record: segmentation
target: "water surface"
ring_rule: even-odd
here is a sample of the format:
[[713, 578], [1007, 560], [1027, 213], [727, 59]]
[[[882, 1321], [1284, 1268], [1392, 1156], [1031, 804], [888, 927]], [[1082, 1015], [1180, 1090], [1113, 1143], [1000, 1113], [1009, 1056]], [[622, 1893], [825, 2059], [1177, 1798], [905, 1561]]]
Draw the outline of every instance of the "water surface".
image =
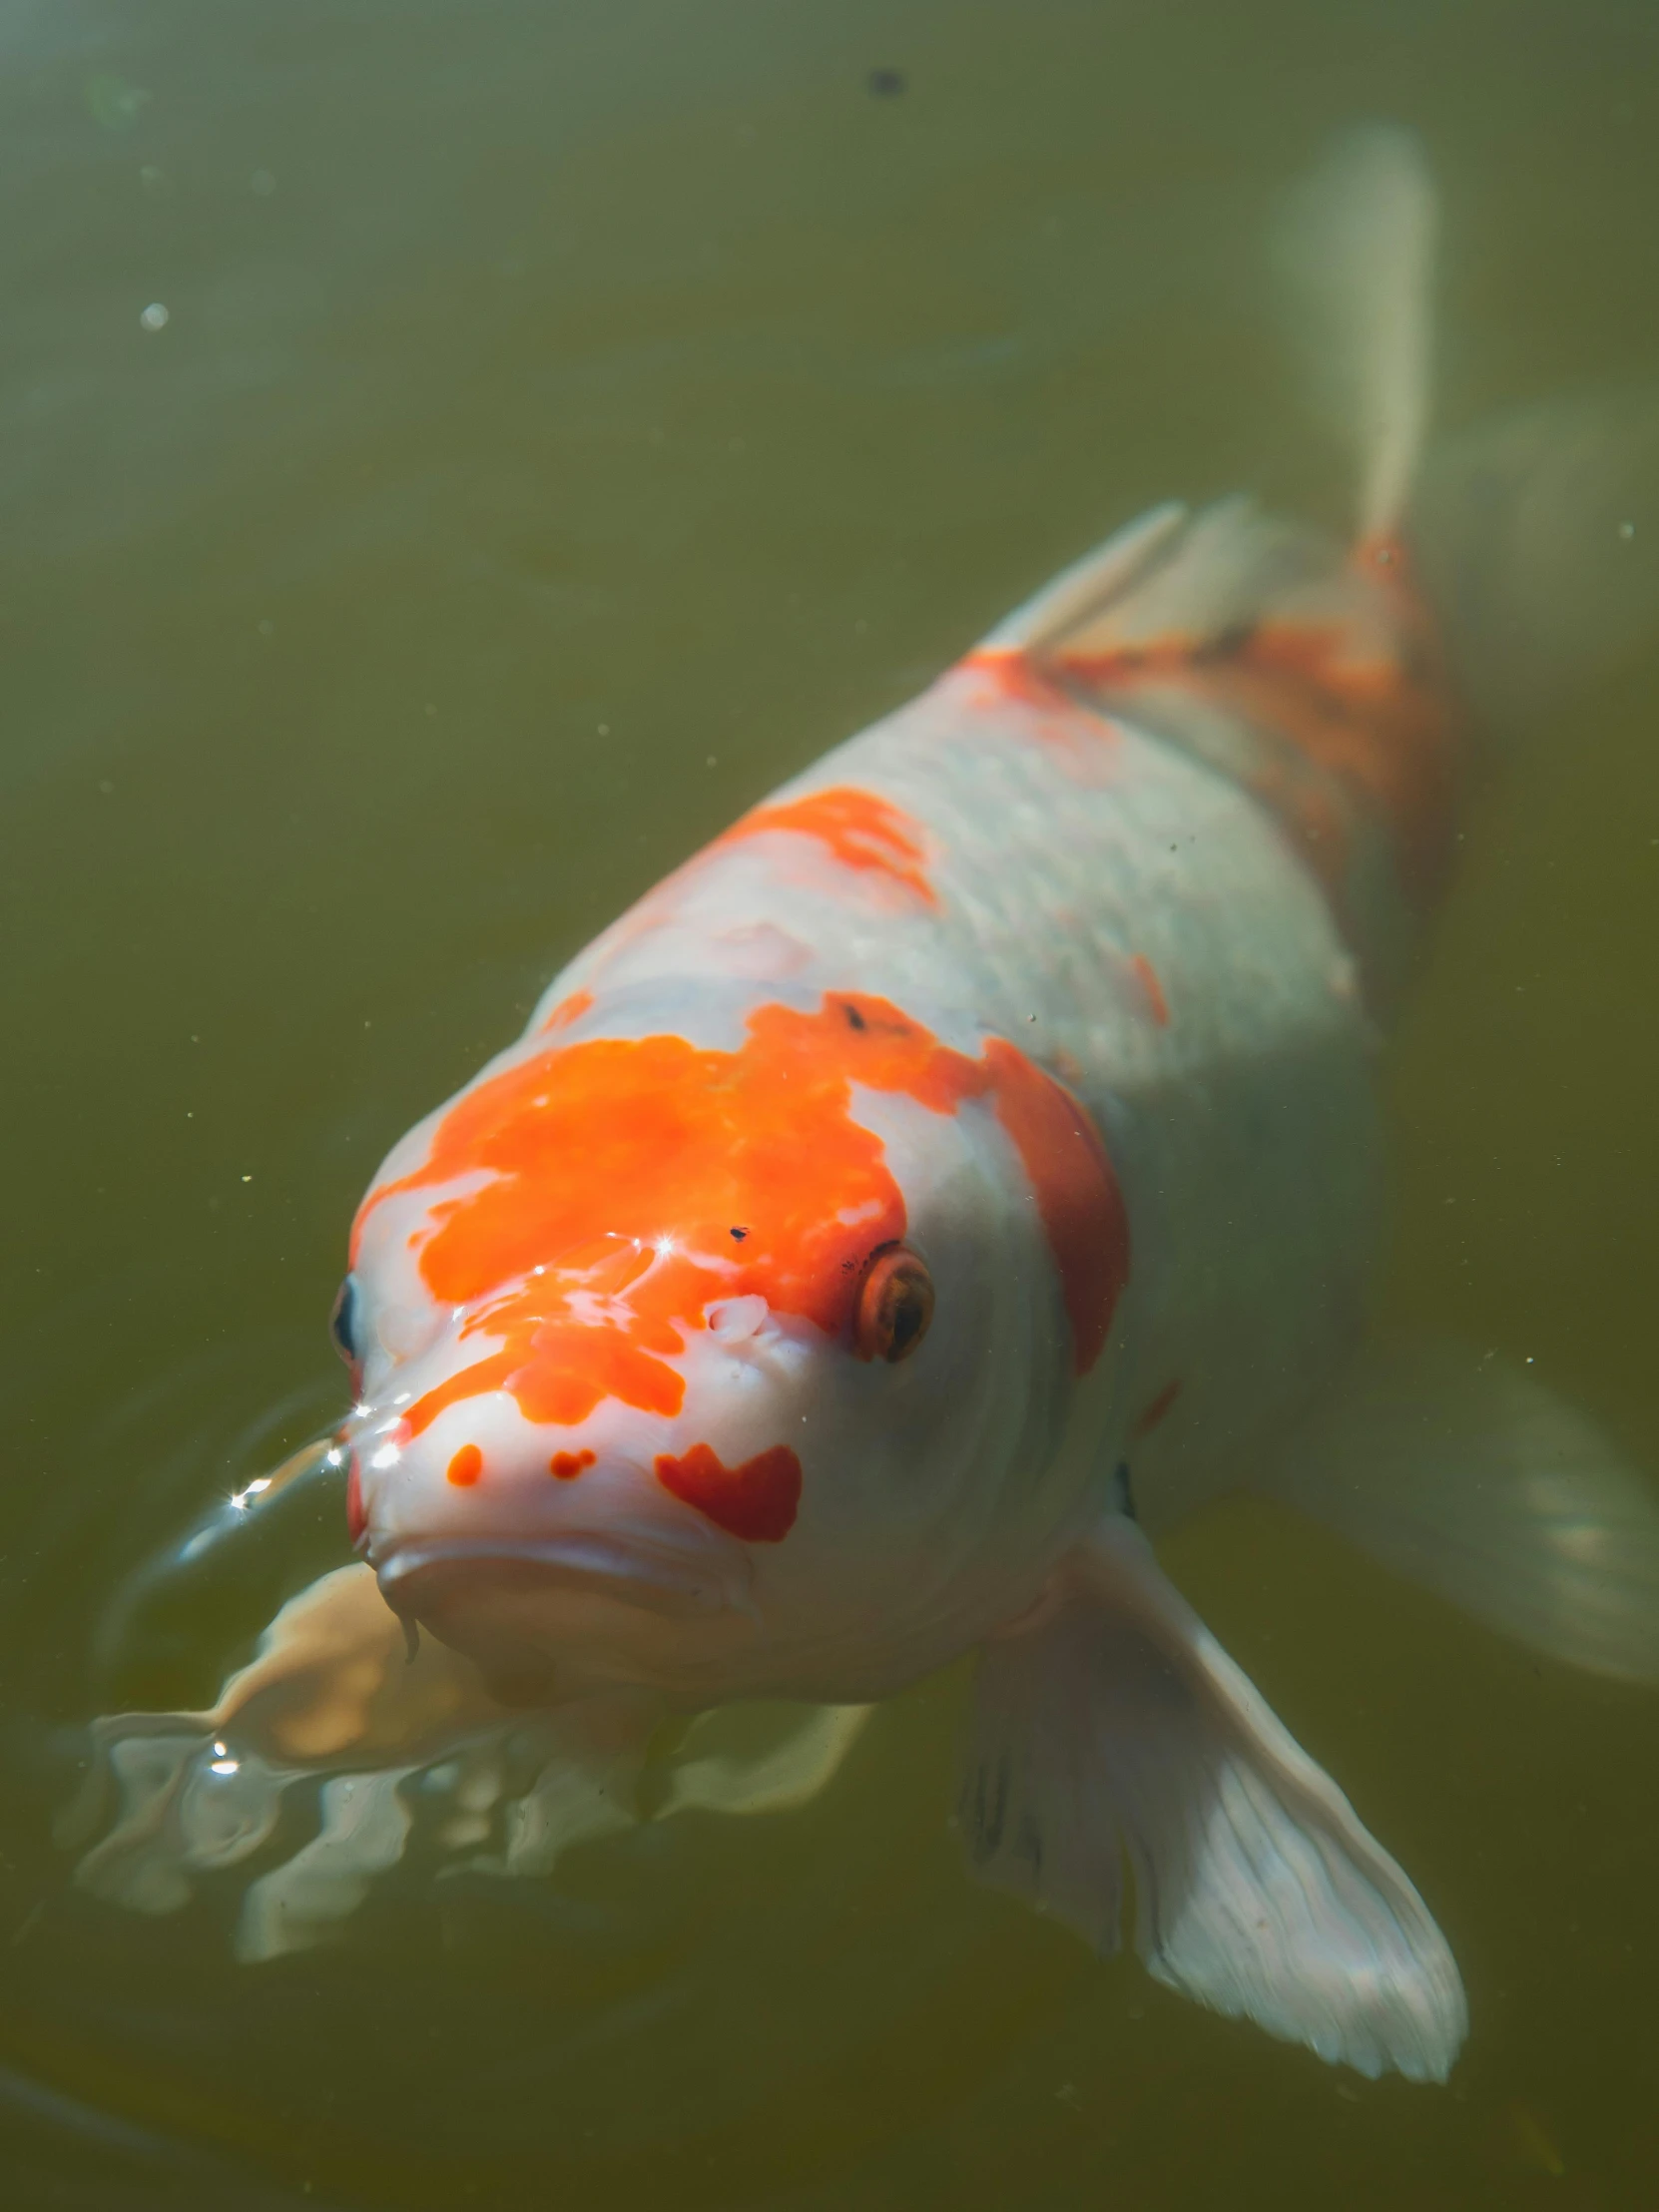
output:
[[[353, 1203], [385, 1145], [512, 1034], [556, 965], [654, 878], [787, 773], [913, 691], [1053, 568], [1153, 499], [1243, 488], [1336, 519], [1347, 487], [1300, 412], [1263, 295], [1259, 242], [1274, 192], [1346, 122], [1383, 113], [1420, 129], [1446, 196], [1444, 405], [1450, 417], [1659, 365], [1659, 17], [1637, 0], [11, 0], [0, 12], [0, 826], [8, 1181], [0, 1645], [6, 1787], [0, 1890], [0, 2128], [23, 2200], [42, 2204], [898, 2206], [1639, 2206], [1654, 2195], [1659, 1704], [1506, 1646], [1265, 1507], [1238, 1503], [1174, 1540], [1168, 1561], [1219, 1633], [1423, 1889], [1466, 1972], [1474, 2033], [1449, 2090], [1364, 2083], [1187, 2005], [965, 1880], [945, 1828], [961, 1682], [931, 1683], [887, 1712], [824, 1801], [792, 1821], [677, 1823], [572, 1860], [545, 1894], [391, 1884], [340, 1949], [243, 1969], [227, 1960], [230, 1901], [150, 1924], [69, 1895], [45, 1822], [65, 1788], [62, 1729], [115, 1697], [205, 1702], [224, 1662], [222, 1622], [112, 1654], [114, 1594], [150, 1549], [339, 1403], [324, 1324]], [[1433, 962], [1385, 1065], [1396, 1182], [1382, 1312], [1525, 1360], [1659, 1469], [1654, 1321], [1659, 677], [1651, 663], [1601, 687], [1540, 741], [1474, 827]]]

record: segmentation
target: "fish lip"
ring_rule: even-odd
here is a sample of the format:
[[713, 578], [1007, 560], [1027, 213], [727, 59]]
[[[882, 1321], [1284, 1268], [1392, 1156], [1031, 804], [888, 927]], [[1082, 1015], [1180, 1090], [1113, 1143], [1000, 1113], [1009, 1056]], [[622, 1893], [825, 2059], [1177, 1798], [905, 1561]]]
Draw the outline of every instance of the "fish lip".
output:
[[402, 1545], [375, 1567], [380, 1591], [391, 1610], [406, 1618], [417, 1618], [425, 1595], [471, 1565], [499, 1584], [563, 1583], [574, 1591], [606, 1596], [644, 1611], [670, 1615], [707, 1615], [730, 1611], [752, 1613], [753, 1566], [744, 1550], [724, 1538], [719, 1545], [673, 1545], [591, 1531], [575, 1531], [562, 1535], [519, 1541], [485, 1538]]

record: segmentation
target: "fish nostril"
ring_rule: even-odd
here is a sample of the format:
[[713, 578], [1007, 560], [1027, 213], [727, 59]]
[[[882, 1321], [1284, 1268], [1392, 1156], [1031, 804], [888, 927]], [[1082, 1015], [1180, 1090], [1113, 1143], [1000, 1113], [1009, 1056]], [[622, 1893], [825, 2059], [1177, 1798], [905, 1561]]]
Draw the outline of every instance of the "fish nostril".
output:
[[770, 1308], [766, 1298], [752, 1294], [726, 1300], [708, 1309], [707, 1321], [711, 1334], [722, 1344], [737, 1344], [749, 1341], [759, 1334], [768, 1319]]

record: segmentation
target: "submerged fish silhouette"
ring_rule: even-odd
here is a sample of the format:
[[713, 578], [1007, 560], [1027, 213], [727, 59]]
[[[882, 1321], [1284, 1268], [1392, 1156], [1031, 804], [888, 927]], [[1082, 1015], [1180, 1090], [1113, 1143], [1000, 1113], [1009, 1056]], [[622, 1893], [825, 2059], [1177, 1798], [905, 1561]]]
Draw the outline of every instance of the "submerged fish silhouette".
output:
[[[425, 1818], [443, 1849], [506, 1872], [543, 1873], [570, 1841], [631, 1819], [649, 1740], [665, 1714], [701, 1714], [657, 1809], [792, 1805], [830, 1775], [873, 1702], [973, 1648], [980, 1661], [958, 1816], [973, 1868], [1195, 1997], [1366, 2071], [1444, 2077], [1466, 2029], [1458, 1971], [1419, 1895], [1164, 1577], [1147, 1534], [1253, 1474], [1514, 1633], [1592, 1665], [1659, 1680], [1659, 1512], [1588, 1426], [1522, 1382], [1400, 1363], [1337, 1388], [1357, 1338], [1376, 1207], [1372, 1046], [1445, 877], [1483, 743], [1639, 631], [1653, 600], [1611, 506], [1654, 445], [1651, 407], [1545, 408], [1423, 459], [1433, 199], [1413, 142], [1379, 129], [1352, 138], [1302, 196], [1284, 236], [1328, 400], [1359, 452], [1360, 526], [1347, 547], [1239, 501], [1155, 511], [1061, 576], [915, 700], [785, 787], [636, 905], [554, 981], [523, 1037], [394, 1148], [360, 1208], [335, 1327], [359, 1395], [334, 1444], [358, 1558], [292, 1600], [212, 1711], [96, 1723], [120, 1808], [79, 1878], [130, 1907], [171, 1910], [203, 1871], [253, 1860], [293, 1780], [324, 1776], [319, 1833], [249, 1889], [240, 1947], [264, 1956], [334, 1927]], [[740, 1744], [721, 1719], [757, 1700], [817, 1701]]]

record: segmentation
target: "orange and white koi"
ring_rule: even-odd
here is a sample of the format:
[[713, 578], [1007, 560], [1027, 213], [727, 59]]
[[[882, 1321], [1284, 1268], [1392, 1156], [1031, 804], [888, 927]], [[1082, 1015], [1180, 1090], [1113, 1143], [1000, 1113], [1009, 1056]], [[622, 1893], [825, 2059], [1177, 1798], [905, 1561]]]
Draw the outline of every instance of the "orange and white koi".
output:
[[[285, 1778], [353, 1776], [358, 1796], [323, 1803], [349, 1895], [400, 1850], [412, 1817], [396, 1784], [494, 1732], [515, 1712], [546, 1731], [547, 1773], [612, 1777], [665, 1711], [879, 1699], [975, 1648], [981, 1657], [959, 1818], [976, 1871], [1052, 1910], [1107, 1951], [1131, 1934], [1163, 1980], [1365, 2071], [1445, 2075], [1465, 2032], [1453, 1959], [1420, 1897], [1160, 1572], [1145, 1529], [1155, 1530], [1266, 1464], [1277, 1438], [1323, 1432], [1337, 1459], [1280, 1461], [1283, 1485], [1519, 1632], [1562, 1649], [1567, 1616], [1600, 1622], [1583, 1657], [1652, 1676], [1655, 1635], [1632, 1591], [1659, 1559], [1654, 1510], [1579, 1423], [1576, 1473], [1536, 1512], [1523, 1482], [1493, 1483], [1489, 1572], [1459, 1589], [1444, 1497], [1470, 1488], [1401, 1476], [1357, 1485], [1324, 1432], [1305, 1425], [1359, 1336], [1377, 1205], [1372, 1062], [1377, 1031], [1447, 875], [1492, 641], [1467, 622], [1470, 507], [1419, 470], [1433, 205], [1414, 147], [1382, 131], [1352, 141], [1302, 204], [1292, 257], [1336, 317], [1327, 362], [1363, 448], [1358, 542], [1348, 548], [1241, 501], [1161, 508], [1064, 573], [919, 697], [822, 761], [704, 849], [579, 954], [518, 1040], [394, 1147], [358, 1211], [336, 1329], [359, 1398], [339, 1441], [358, 1559], [285, 1609], [260, 1658], [186, 1729], [178, 1755], [103, 1723], [128, 1752], [126, 1820], [83, 1863], [93, 1885], [130, 1902], [174, 1902], [193, 1869], [254, 1849]], [[1503, 432], [1503, 497], [1482, 477], [1483, 559], [1562, 447], [1548, 423]], [[507, 1863], [550, 1863], [558, 1789], [519, 1798]], [[827, 1771], [851, 1725], [821, 1723], [796, 1777]], [[1511, 1477], [1537, 1401], [1511, 1414]]]

